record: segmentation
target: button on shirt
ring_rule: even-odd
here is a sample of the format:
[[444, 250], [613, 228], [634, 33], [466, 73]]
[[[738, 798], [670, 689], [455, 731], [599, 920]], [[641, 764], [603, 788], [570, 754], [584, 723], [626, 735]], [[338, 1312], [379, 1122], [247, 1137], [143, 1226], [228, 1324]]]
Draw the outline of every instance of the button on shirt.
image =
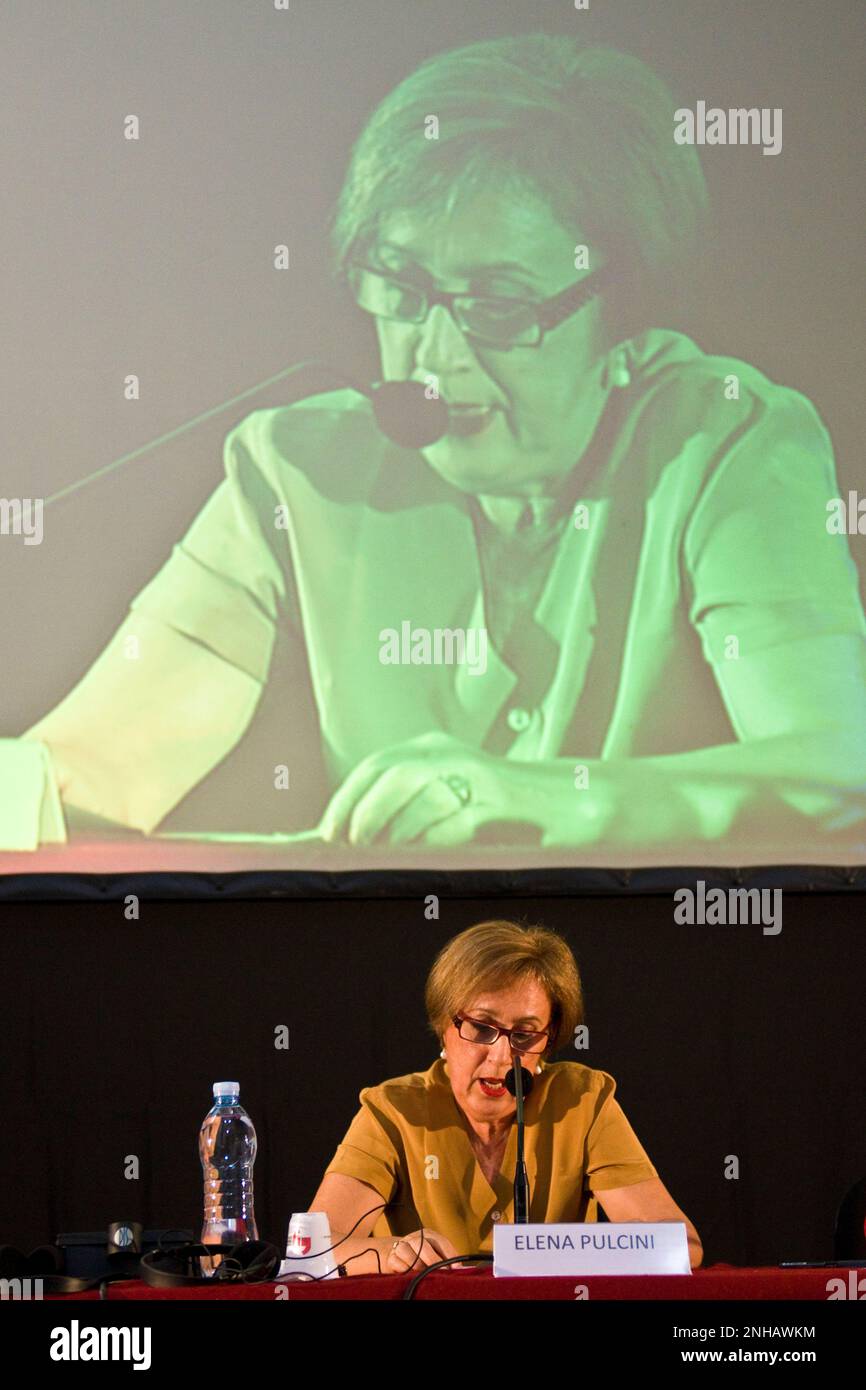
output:
[[[492, 1230], [497, 1221], [513, 1222], [513, 1186], [516, 1158], [516, 1130], [512, 1125], [499, 1173], [492, 1185], [486, 1180], [472, 1149], [468, 1122], [457, 1104], [448, 1077], [447, 1063], [439, 1058], [427, 1072], [409, 1074], [360, 1091], [360, 1108], [327, 1169], [368, 1183], [390, 1207], [377, 1218], [373, 1236], [400, 1236], [427, 1226], [449, 1239], [460, 1254], [492, 1250]], [[529, 1219], [534, 1222], [598, 1220], [598, 1194], [658, 1176], [615, 1097], [615, 1082], [608, 1073], [573, 1062], [545, 1063], [525, 1104], [525, 1155], [531, 1195]]]

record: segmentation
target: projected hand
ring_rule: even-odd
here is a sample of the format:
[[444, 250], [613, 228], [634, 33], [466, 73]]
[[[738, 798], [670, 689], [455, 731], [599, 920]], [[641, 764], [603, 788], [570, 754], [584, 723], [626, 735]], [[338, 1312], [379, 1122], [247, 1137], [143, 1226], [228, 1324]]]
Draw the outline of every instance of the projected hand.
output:
[[[353, 844], [421, 842], [430, 845], [451, 845], [469, 842], [483, 827], [496, 822], [527, 823], [526, 798], [521, 795], [529, 770], [527, 765], [492, 756], [440, 732], [432, 732], [378, 751], [365, 759], [345, 779], [323, 814], [319, 831], [326, 840], [346, 840]], [[527, 840], [537, 838], [528, 827]]]

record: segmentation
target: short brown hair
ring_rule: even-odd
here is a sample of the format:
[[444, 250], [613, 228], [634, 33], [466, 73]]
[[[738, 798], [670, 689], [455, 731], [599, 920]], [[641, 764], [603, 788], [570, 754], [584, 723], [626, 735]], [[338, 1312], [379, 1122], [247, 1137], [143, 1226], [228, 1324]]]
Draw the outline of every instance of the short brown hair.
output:
[[[608, 314], [620, 337], [651, 326], [677, 296], [686, 270], [701, 270], [709, 220], [707, 192], [697, 150], [674, 140], [675, 99], [662, 79], [635, 56], [604, 47], [585, 45], [575, 34], [530, 33], [479, 41], [430, 57], [382, 100], [356, 143], [331, 226], [336, 278], [344, 280], [349, 261], [365, 258], [387, 215], [410, 210], [433, 222], [452, 211], [459, 198], [490, 188], [507, 188], [517, 200], [527, 188], [544, 198], [560, 225], [602, 250], [617, 276], [605, 296]], [[426, 137], [431, 112], [439, 121], [436, 140]]]
[[576, 961], [563, 937], [539, 925], [525, 926], [509, 920], [490, 920], [472, 926], [451, 939], [439, 953], [428, 976], [425, 999], [429, 1025], [439, 1039], [456, 1013], [467, 1005], [469, 998], [480, 990], [498, 990], [531, 977], [548, 992], [552, 1007], [550, 1052], [554, 1052], [571, 1038], [584, 1016], [582, 988]]

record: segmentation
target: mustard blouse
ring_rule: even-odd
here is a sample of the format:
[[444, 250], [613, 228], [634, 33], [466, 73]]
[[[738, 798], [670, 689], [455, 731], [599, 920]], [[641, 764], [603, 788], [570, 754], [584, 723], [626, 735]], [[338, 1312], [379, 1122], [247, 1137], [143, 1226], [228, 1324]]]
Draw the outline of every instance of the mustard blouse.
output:
[[[499, 1174], [492, 1187], [484, 1176], [470, 1144], [470, 1127], [454, 1096], [444, 1060], [437, 1060], [427, 1071], [405, 1075], [360, 1091], [361, 1106], [326, 1171], [348, 1175], [370, 1185], [388, 1206], [377, 1218], [372, 1236], [405, 1235], [424, 1226], [446, 1236], [460, 1253], [491, 1252], [494, 1223], [514, 1221], [512, 1190], [516, 1156], [516, 1128], [512, 1126]], [[530, 1189], [530, 1222], [597, 1221], [597, 1194], [658, 1176], [615, 1097], [615, 1081], [608, 1073], [573, 1062], [545, 1063], [525, 1104], [525, 1153]]]

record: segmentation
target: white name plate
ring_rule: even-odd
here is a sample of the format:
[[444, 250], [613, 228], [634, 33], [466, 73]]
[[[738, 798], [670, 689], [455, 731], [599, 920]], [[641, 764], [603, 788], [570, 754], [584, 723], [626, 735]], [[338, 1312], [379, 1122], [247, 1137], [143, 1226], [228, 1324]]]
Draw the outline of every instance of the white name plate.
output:
[[683, 1222], [594, 1223], [499, 1224], [494, 1227], [494, 1275], [498, 1277], [513, 1276], [687, 1274], [691, 1273], [686, 1228]]

